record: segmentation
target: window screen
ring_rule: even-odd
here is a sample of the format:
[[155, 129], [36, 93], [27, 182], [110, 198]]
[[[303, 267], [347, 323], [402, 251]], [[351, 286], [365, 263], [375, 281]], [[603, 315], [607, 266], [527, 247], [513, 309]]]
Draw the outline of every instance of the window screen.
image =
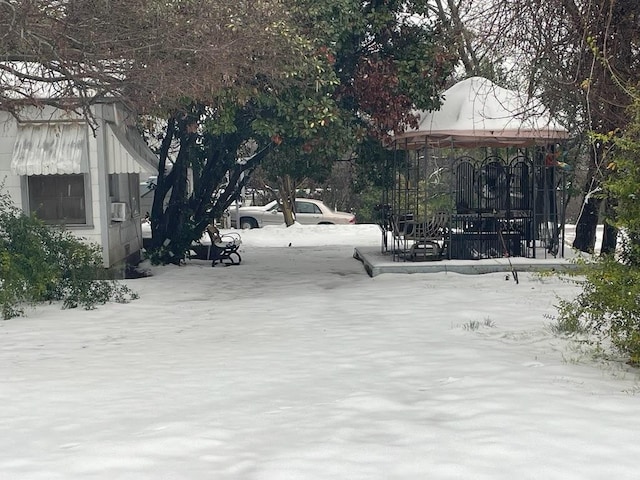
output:
[[85, 183], [83, 174], [65, 174], [63, 175], [36, 175], [28, 177], [29, 203], [30, 212], [34, 214], [46, 223], [87, 224], [85, 204]]

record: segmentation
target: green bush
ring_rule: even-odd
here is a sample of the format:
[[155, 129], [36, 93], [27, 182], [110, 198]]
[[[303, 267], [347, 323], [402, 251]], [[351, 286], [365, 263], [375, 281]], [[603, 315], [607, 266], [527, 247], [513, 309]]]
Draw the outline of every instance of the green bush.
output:
[[13, 205], [8, 195], [3, 192], [0, 196], [0, 306], [2, 318], [7, 319], [23, 314], [23, 306], [45, 302], [61, 301], [63, 308], [74, 308], [80, 306], [86, 309], [92, 309], [97, 305], [112, 301], [124, 303], [138, 297], [129, 288], [114, 281], [101, 278], [105, 271], [102, 265], [101, 251], [99, 246], [82, 242], [66, 230], [47, 226], [35, 217], [25, 215]]
[[616, 202], [615, 218], [606, 219], [620, 229], [618, 251], [616, 255], [607, 255], [600, 258], [587, 268], [579, 272], [584, 276], [581, 281], [582, 291], [574, 301], [561, 302], [559, 310], [561, 324], [579, 329], [583, 328], [594, 336], [601, 345], [608, 340], [618, 352], [626, 356], [632, 364], [640, 365], [640, 95], [635, 95], [635, 101], [629, 110], [631, 121], [623, 135], [619, 137], [618, 132], [610, 132], [606, 135], [600, 135], [596, 140], [611, 145], [614, 154], [607, 165], [609, 172], [605, 185], [605, 193]]
[[559, 317], [558, 324], [576, 333], [587, 332], [594, 335], [600, 345], [608, 339], [617, 351], [627, 357], [632, 364], [640, 364], [640, 269], [636, 266], [627, 265], [607, 255], [580, 272], [585, 276], [578, 281], [582, 288], [581, 293], [572, 301], [561, 301], [559, 305]]

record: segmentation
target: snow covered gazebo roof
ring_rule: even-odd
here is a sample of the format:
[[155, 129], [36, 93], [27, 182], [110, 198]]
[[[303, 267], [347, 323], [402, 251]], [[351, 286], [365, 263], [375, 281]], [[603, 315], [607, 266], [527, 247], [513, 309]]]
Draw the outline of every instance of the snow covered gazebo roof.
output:
[[394, 137], [393, 144], [396, 148], [405, 149], [419, 148], [425, 145], [440, 147], [516, 146], [545, 145], [569, 137], [567, 130], [555, 122], [546, 112], [540, 102], [526, 98], [518, 92], [497, 86], [489, 80], [481, 77], [471, 77], [456, 84], [444, 92], [444, 101], [439, 111], [419, 111], [419, 125], [417, 129], [411, 129]]

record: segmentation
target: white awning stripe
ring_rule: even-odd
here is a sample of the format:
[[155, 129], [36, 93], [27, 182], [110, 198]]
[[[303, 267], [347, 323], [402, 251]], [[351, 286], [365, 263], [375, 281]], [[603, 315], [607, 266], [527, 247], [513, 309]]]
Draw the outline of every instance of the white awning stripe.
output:
[[79, 123], [50, 123], [19, 124], [18, 132], [14, 146], [11, 164], [11, 171], [18, 175], [40, 175], [84, 173], [88, 172], [87, 149], [87, 128], [85, 124]]

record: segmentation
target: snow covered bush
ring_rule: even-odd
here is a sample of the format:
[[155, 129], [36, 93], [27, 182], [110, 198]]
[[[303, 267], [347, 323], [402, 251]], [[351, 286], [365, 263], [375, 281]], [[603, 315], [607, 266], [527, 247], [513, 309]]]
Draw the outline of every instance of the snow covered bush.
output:
[[81, 306], [89, 310], [108, 301], [126, 302], [137, 297], [129, 288], [114, 281], [99, 278], [104, 274], [99, 246], [82, 242], [67, 231], [46, 225], [35, 217], [26, 215], [13, 205], [7, 193], [0, 194], [0, 312], [4, 320], [23, 314], [23, 306], [44, 302], [61, 301], [63, 308], [73, 308]]

